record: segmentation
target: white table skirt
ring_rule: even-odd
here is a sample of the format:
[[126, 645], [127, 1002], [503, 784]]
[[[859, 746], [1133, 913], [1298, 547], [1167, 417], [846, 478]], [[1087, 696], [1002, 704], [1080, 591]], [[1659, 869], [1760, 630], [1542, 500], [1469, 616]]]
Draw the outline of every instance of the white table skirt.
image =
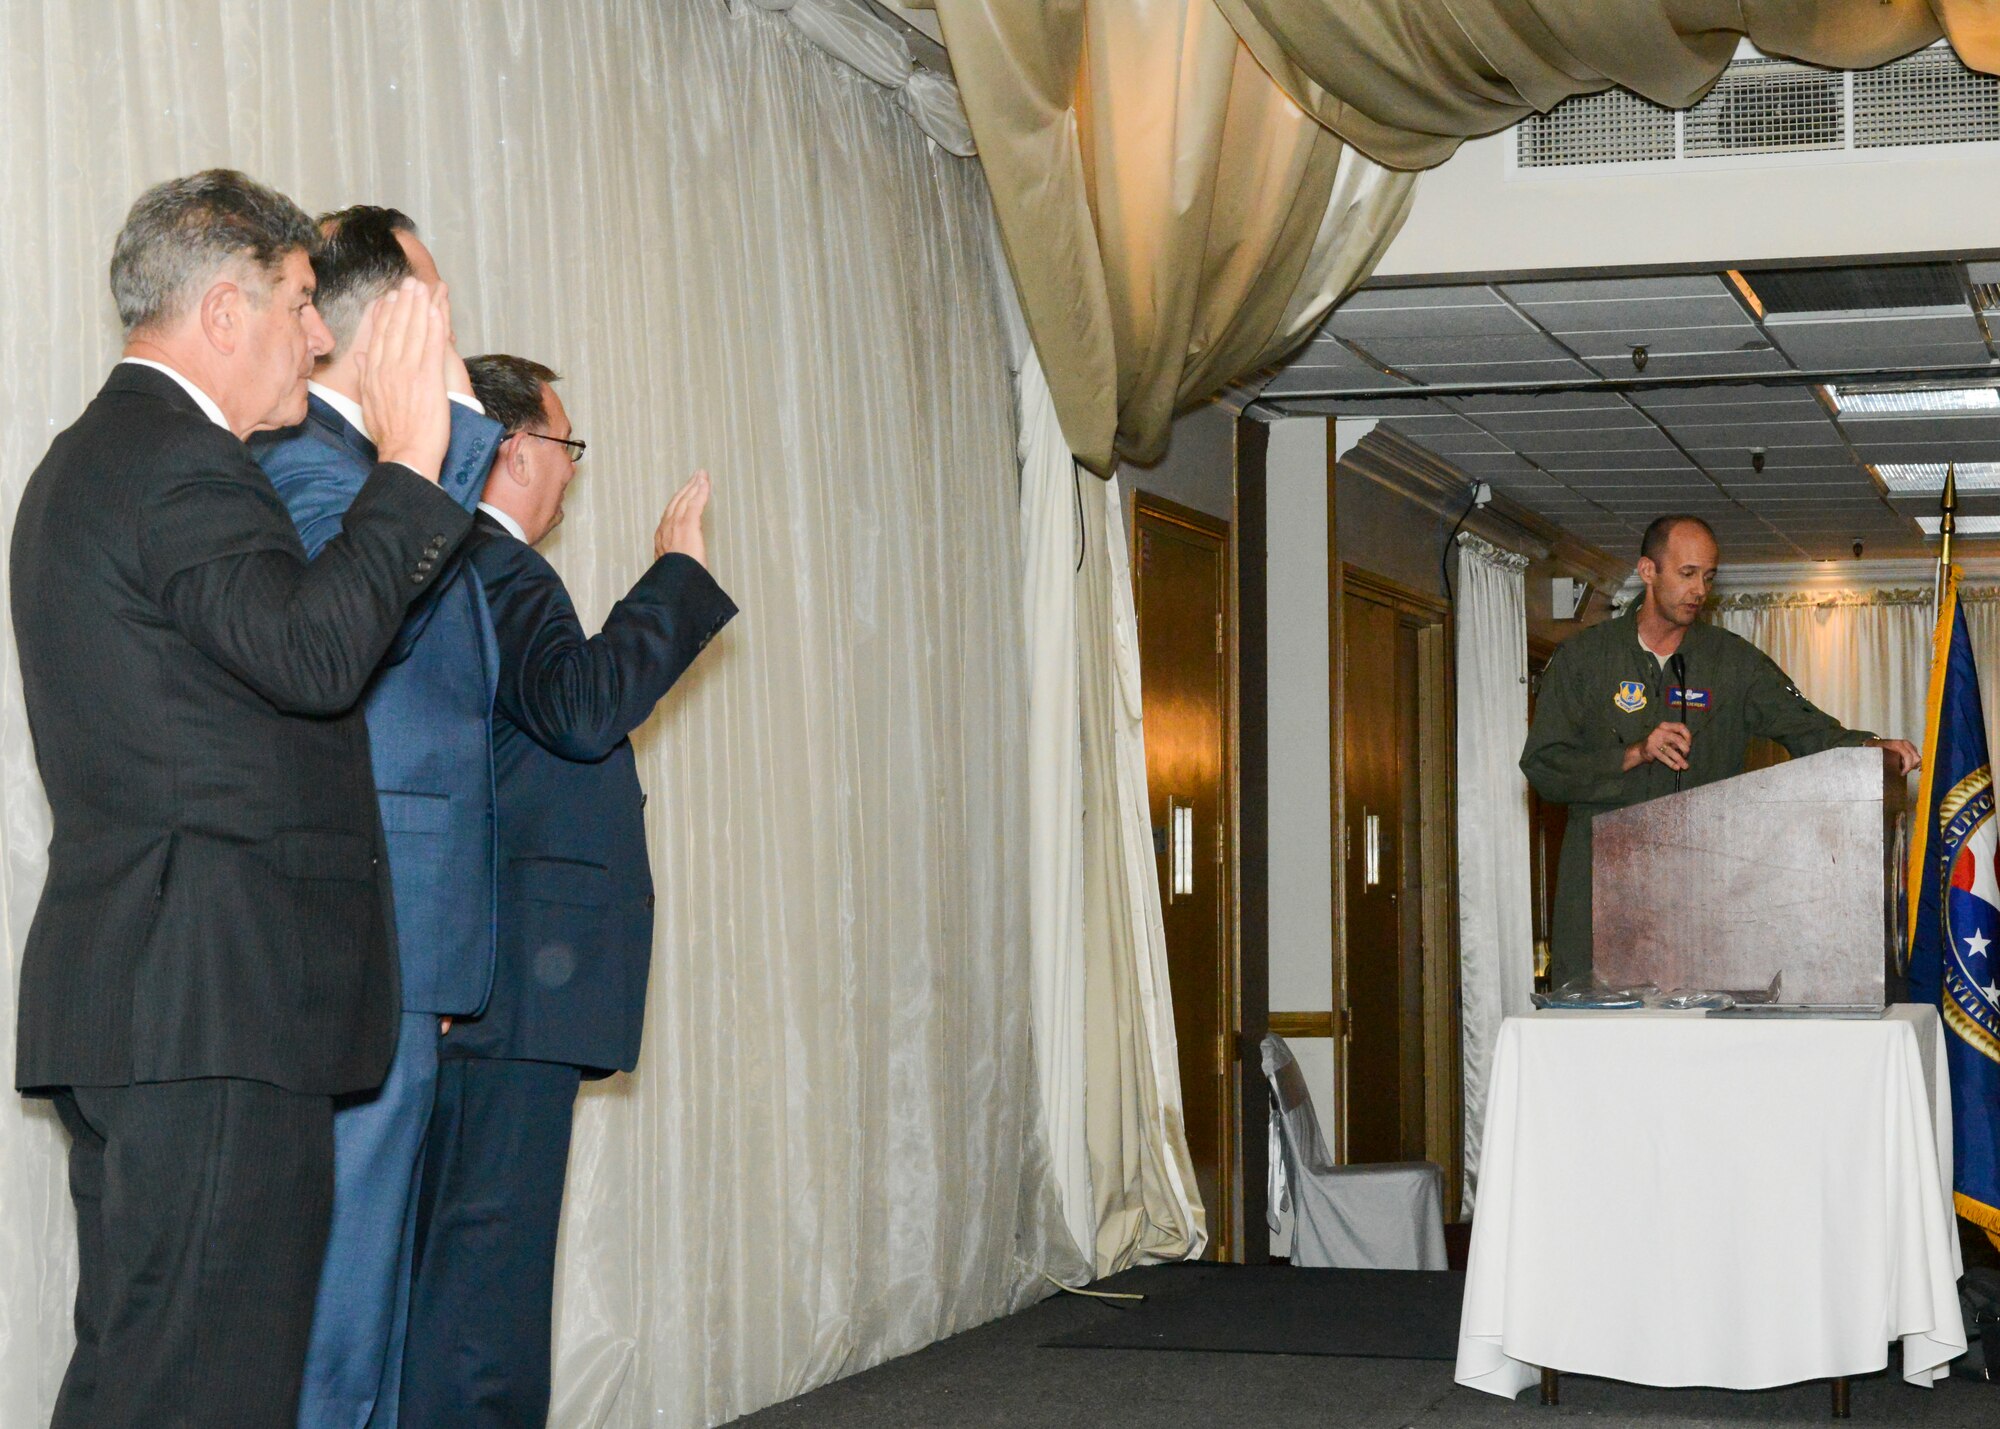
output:
[[1898, 1006], [1880, 1021], [1733, 1021], [1676, 1013], [1543, 1012], [1504, 1021], [1493, 1065], [1456, 1368], [1457, 1382], [1510, 1398], [1538, 1380], [1541, 1367], [1651, 1385], [1749, 1389], [1882, 1370], [1889, 1340], [1902, 1341], [1904, 1378], [1928, 1387], [1967, 1346], [1954, 1283], [1963, 1271], [1950, 1199], [1952, 1153], [1949, 1099], [1935, 1008]]

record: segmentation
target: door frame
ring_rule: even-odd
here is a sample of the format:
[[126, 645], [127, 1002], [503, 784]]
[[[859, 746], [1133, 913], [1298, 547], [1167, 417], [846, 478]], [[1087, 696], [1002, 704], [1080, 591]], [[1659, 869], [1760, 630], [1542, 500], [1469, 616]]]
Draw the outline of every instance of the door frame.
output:
[[[1329, 515], [1329, 582], [1331, 658], [1331, 824], [1335, 866], [1331, 873], [1335, 934], [1331, 971], [1333, 991], [1336, 1116], [1332, 1150], [1337, 1163], [1345, 1164], [1349, 1153], [1345, 1108], [1351, 1104], [1351, 1008], [1347, 993], [1346, 818], [1345, 596], [1352, 594], [1390, 608], [1417, 627], [1419, 856], [1423, 891], [1419, 914], [1424, 1000], [1424, 1118], [1426, 1155], [1444, 1170], [1446, 1219], [1457, 1219], [1463, 1177], [1462, 1064], [1458, 967], [1455, 799], [1456, 733], [1452, 611], [1445, 601], [1339, 559], [1336, 517]], [[1329, 513], [1337, 510], [1329, 490]]]
[[1245, 1220], [1244, 1167], [1250, 1139], [1241, 1111], [1247, 1079], [1261, 1093], [1261, 1066], [1254, 1080], [1247, 1076], [1243, 1054], [1243, 970], [1239, 952], [1238, 825], [1237, 793], [1240, 779], [1236, 733], [1239, 727], [1239, 683], [1236, 628], [1238, 597], [1235, 524], [1136, 487], [1132, 494], [1128, 547], [1134, 590], [1135, 620], [1139, 609], [1140, 516], [1144, 515], [1218, 541], [1222, 566], [1219, 575], [1222, 750], [1217, 807], [1219, 820], [1216, 905], [1221, 1004], [1216, 1010], [1223, 1043], [1218, 1052], [1229, 1077], [1222, 1094], [1221, 1144], [1218, 1148], [1218, 1183], [1223, 1204], [1209, 1209], [1210, 1250], [1217, 1261], [1240, 1259]]

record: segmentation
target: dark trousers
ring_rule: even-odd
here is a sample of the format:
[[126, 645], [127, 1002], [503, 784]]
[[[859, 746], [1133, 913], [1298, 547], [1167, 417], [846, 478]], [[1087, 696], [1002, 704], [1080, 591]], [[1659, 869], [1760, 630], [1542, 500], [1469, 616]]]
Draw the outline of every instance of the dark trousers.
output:
[[418, 1199], [415, 1255], [402, 1382], [401, 1423], [409, 1429], [542, 1429], [549, 1412], [553, 1290], [556, 1247], [579, 1069], [563, 1064], [473, 1058], [442, 1060]]
[[330, 1097], [297, 1095], [264, 1083], [221, 1078], [58, 1091], [54, 1104], [71, 1137], [69, 1172], [78, 1230], [79, 1278], [75, 1310], [76, 1348], [61, 1388], [50, 1429], [293, 1429], [332, 1199], [333, 1153]]

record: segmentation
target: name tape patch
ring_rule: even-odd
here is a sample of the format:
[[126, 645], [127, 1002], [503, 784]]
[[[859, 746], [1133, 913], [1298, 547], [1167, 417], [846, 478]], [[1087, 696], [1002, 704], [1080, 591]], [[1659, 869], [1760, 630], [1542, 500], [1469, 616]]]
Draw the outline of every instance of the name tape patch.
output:
[[1705, 711], [1711, 708], [1711, 691], [1704, 689], [1690, 688], [1683, 690], [1677, 686], [1667, 690], [1666, 699], [1668, 706], [1679, 709], [1685, 699], [1685, 709]]

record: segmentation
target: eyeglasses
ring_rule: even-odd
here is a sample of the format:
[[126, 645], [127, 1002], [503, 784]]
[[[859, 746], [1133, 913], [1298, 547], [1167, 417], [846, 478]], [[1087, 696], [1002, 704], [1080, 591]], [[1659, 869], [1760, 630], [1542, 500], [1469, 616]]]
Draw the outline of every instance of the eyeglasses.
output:
[[587, 444], [584, 440], [571, 438], [561, 438], [525, 430], [517, 434], [557, 443], [568, 449], [572, 464], [579, 464], [584, 460]]

